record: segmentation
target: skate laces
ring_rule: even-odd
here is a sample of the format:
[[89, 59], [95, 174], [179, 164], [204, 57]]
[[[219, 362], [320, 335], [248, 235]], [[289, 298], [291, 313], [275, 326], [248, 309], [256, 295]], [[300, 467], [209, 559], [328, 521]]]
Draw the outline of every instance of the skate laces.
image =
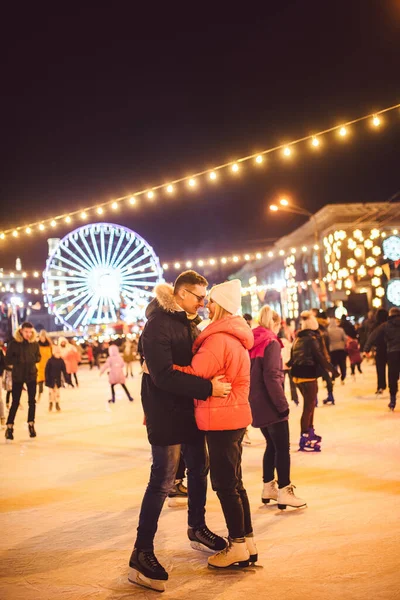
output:
[[291, 485], [287, 487], [289, 488], [287, 490], [288, 494], [293, 495], [294, 495], [294, 488], [297, 487], [292, 484]]
[[198, 532], [206, 540], [212, 543], [216, 542], [217, 536], [217, 535], [210, 531], [207, 527], [208, 526], [204, 526], [196, 531], [196, 535]]
[[154, 552], [149, 551], [147, 552], [142, 552], [144, 560], [147, 564], [152, 570], [156, 569], [161, 568], [161, 566], [156, 557], [154, 553]]

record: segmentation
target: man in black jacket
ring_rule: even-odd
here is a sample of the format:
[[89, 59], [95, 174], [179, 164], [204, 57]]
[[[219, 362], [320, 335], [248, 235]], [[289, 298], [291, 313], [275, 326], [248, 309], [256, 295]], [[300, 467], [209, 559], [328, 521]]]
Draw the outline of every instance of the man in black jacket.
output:
[[163, 592], [168, 575], [155, 556], [153, 542], [163, 504], [174, 482], [181, 450], [188, 470], [188, 536], [193, 548], [212, 552], [224, 549], [226, 541], [209, 530], [205, 523], [205, 510], [208, 468], [208, 460], [204, 433], [198, 430], [194, 416], [194, 398], [204, 400], [211, 396], [227, 396], [232, 386], [220, 382], [221, 376], [210, 381], [174, 370], [173, 365], [188, 366], [192, 359], [192, 344], [198, 333], [196, 325], [197, 310], [205, 304], [207, 282], [205, 278], [193, 271], [186, 271], [178, 277], [173, 287], [162, 283], [155, 288], [156, 297], [149, 305], [146, 312], [147, 320], [140, 342], [141, 353], [146, 361], [146, 369], [143, 375], [141, 392], [148, 436], [152, 449], [153, 461], [150, 478], [142, 503], [136, 542], [130, 559], [129, 581]]
[[22, 391], [24, 384], [27, 386], [29, 407], [28, 412], [28, 424], [30, 437], [36, 437], [36, 432], [34, 427], [36, 403], [35, 398], [36, 394], [37, 374], [37, 369], [36, 364], [40, 361], [41, 357], [39, 347], [37, 340], [37, 334], [30, 322], [24, 322], [8, 345], [6, 356], [6, 364], [12, 366], [12, 402], [7, 421], [7, 428], [5, 434], [6, 439], [13, 440], [13, 431], [15, 416], [18, 409]]

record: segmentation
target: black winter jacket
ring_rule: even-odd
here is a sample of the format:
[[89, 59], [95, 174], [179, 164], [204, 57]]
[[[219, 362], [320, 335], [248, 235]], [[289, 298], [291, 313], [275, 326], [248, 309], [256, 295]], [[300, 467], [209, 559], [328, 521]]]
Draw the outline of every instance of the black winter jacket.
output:
[[27, 342], [22, 336], [20, 328], [8, 345], [6, 356], [6, 365], [12, 365], [12, 381], [16, 383], [35, 381], [37, 377], [37, 370], [36, 363], [40, 362], [41, 358], [38, 341], [37, 343], [37, 334], [35, 330], [32, 331], [31, 339]]
[[386, 345], [387, 347], [385, 336], [385, 327], [386, 323], [382, 323], [373, 329], [364, 345], [363, 350], [365, 352], [369, 352], [373, 346], [374, 348], [375, 346], [377, 355], [383, 356], [387, 354]]
[[289, 364], [292, 368], [291, 372], [293, 377], [314, 379], [319, 376], [321, 368], [332, 373], [336, 377], [338, 374], [336, 370], [326, 358], [321, 349], [320, 336], [316, 331], [310, 329], [306, 329], [299, 332], [293, 344], [291, 351], [291, 359]]
[[62, 385], [61, 374], [65, 375], [63, 376], [66, 381], [68, 377], [65, 363], [63, 359], [53, 356], [46, 362], [45, 373], [45, 386], [53, 389], [56, 385], [59, 389]]
[[150, 375], [143, 374], [141, 393], [149, 442], [153, 445], [165, 446], [199, 441], [204, 434], [198, 430], [194, 416], [194, 399], [206, 399], [212, 394], [212, 385], [210, 381], [199, 377], [183, 373], [173, 369], [173, 365], [186, 366], [191, 365], [192, 355], [192, 342], [198, 330], [184, 312], [174, 302], [172, 286], [160, 283], [155, 289], [156, 297], [149, 305], [146, 311], [147, 321], [140, 340], [140, 350], [143, 355]]
[[371, 333], [365, 346], [363, 351], [368, 352], [372, 346], [386, 345], [387, 353], [396, 352], [400, 352], [400, 316], [396, 315], [393, 315], [388, 318], [388, 321], [379, 326]]

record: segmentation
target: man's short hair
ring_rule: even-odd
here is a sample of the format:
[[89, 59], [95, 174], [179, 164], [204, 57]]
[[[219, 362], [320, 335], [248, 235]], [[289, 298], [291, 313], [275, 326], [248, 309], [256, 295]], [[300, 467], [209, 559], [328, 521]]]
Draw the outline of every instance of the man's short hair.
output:
[[243, 318], [247, 321], [251, 321], [252, 319], [252, 315], [248, 313], [244, 313], [243, 316]]
[[21, 330], [22, 329], [30, 328], [33, 329], [33, 324], [29, 322], [23, 322], [21, 326]]
[[197, 285], [204, 286], [208, 286], [208, 282], [203, 276], [192, 270], [188, 270], [183, 272], [179, 275], [175, 281], [174, 286], [174, 294], [176, 294], [180, 288], [191, 285], [192, 286]]
[[396, 307], [391, 307], [389, 311], [389, 316], [400, 316], [400, 308]]

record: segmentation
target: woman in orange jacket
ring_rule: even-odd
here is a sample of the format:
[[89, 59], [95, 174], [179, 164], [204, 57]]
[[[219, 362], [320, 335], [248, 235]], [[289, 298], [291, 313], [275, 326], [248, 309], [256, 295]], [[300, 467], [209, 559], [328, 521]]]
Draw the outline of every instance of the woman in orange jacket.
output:
[[229, 533], [229, 543], [225, 549], [212, 556], [208, 560], [209, 565], [220, 568], [230, 567], [234, 565], [243, 567], [257, 560], [257, 551], [254, 541], [248, 497], [242, 481], [241, 460], [242, 448], [241, 443], [247, 427], [252, 420], [249, 402], [250, 374], [250, 360], [248, 352], [254, 343], [253, 333], [242, 316], [235, 316], [241, 305], [241, 284], [239, 280], [232, 280], [213, 287], [210, 291], [208, 305], [211, 322], [200, 334], [195, 341], [193, 347], [194, 356], [191, 365], [186, 367], [173, 367], [182, 371], [208, 379], [223, 374], [232, 385], [231, 393], [225, 398], [208, 397], [205, 401], [195, 399], [195, 417], [198, 428], [206, 433], [210, 462], [210, 473], [212, 486], [220, 501]]

